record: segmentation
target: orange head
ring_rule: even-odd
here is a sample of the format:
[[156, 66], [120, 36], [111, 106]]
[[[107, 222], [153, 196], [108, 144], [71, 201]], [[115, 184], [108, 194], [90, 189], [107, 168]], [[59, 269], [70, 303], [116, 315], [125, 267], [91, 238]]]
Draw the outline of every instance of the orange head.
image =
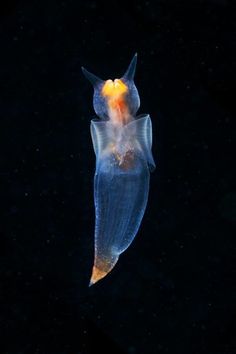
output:
[[134, 77], [136, 65], [137, 57], [136, 53], [122, 78], [113, 80], [107, 80], [105, 81], [100, 79], [96, 76], [87, 71], [86, 69], [82, 68], [83, 73], [93, 85], [94, 89], [94, 94], [93, 101], [94, 109], [96, 113], [100, 118], [105, 120], [112, 119], [117, 122], [125, 119], [125, 117], [131, 116], [135, 116], [140, 104], [138, 92], [134, 83]]

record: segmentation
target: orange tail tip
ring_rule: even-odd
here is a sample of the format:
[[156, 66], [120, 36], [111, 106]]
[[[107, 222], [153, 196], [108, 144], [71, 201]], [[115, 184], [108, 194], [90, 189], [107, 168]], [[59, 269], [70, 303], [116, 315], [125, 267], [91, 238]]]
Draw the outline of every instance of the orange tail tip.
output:
[[103, 278], [109, 273], [111, 272], [118, 260], [119, 255], [111, 255], [107, 258], [101, 259], [95, 256], [94, 264], [92, 272], [92, 274], [89, 285], [90, 286], [94, 284]]
[[93, 266], [92, 275], [90, 281], [89, 286], [91, 286], [103, 278], [109, 273], [107, 272], [99, 269], [95, 266]]

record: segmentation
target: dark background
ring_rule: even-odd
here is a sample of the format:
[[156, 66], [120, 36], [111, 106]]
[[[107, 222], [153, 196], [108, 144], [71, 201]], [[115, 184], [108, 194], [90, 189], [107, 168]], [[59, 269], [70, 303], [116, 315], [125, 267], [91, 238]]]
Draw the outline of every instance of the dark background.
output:
[[[36, 353], [85, 354], [89, 353], [136, 354], [176, 353], [185, 354], [236, 354], [236, 316], [235, 256], [236, 192], [233, 173], [235, 158], [233, 121], [236, 113], [235, 88], [236, 3], [229, 0], [187, 1], [149, 1], [105, 2], [73, 0], [31, 1], [1, 3], [0, 39], [1, 43], [0, 63], [1, 179], [1, 213], [0, 306], [0, 353]], [[142, 101], [139, 113], [150, 113], [153, 124], [153, 153], [158, 167], [151, 177], [149, 202], [141, 228], [134, 242], [122, 256], [112, 273], [93, 287], [88, 287], [93, 260], [94, 209], [93, 204], [93, 179], [95, 160], [89, 129], [90, 120], [94, 117], [92, 102], [92, 89], [81, 73], [81, 64], [104, 79], [121, 77], [135, 52], [139, 53], [135, 80]]]

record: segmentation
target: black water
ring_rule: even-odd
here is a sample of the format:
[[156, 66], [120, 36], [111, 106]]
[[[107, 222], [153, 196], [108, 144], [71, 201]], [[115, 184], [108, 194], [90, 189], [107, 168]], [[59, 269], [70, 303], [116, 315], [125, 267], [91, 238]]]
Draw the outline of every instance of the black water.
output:
[[[91, 354], [99, 352], [117, 354], [154, 354], [158, 353], [191, 354], [232, 354], [236, 352], [235, 317], [236, 313], [235, 256], [236, 195], [234, 170], [235, 152], [233, 145], [236, 135], [233, 125], [236, 111], [235, 98], [235, 68], [236, 4], [231, 0], [156, 1], [104, 2], [75, 0], [67, 1], [33, 1], [10, 1], [1, 5], [0, 41], [1, 45], [0, 63], [1, 189], [0, 327], [0, 353]], [[147, 210], [140, 230], [134, 242], [122, 256], [112, 273], [96, 285], [88, 289], [93, 259], [93, 237], [94, 219], [93, 196], [93, 177], [95, 162], [89, 130], [90, 119], [94, 117], [92, 102], [92, 89], [81, 74], [81, 64], [104, 79], [121, 77], [135, 52], [138, 52], [138, 63], [135, 81], [141, 98], [140, 113], [150, 113], [153, 124], [153, 153], [158, 167], [151, 177], [151, 191]]]

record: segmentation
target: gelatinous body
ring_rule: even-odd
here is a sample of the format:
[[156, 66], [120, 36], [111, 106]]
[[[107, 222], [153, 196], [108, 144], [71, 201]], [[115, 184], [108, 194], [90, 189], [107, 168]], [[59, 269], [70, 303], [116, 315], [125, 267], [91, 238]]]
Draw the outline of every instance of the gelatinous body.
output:
[[121, 79], [103, 81], [82, 68], [85, 75], [94, 85], [94, 108], [100, 119], [91, 121], [91, 133], [93, 145], [96, 156], [96, 168], [94, 180], [94, 196], [96, 220], [95, 225], [95, 251], [94, 264], [90, 284], [90, 286], [107, 275], [113, 268], [119, 257], [130, 245], [137, 233], [146, 208], [148, 197], [150, 176], [149, 171], [156, 167], [151, 153], [152, 139], [152, 127], [149, 115], [135, 116], [140, 104], [138, 93], [133, 80], [136, 64], [136, 54], [125, 74]]

